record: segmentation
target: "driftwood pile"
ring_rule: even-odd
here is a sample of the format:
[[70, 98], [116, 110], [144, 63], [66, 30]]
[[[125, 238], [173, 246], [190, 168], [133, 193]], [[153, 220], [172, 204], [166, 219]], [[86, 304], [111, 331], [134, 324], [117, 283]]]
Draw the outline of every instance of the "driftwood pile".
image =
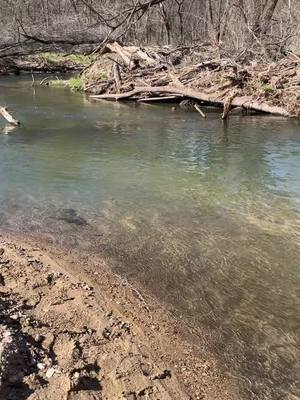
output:
[[199, 48], [192, 47], [170, 48], [141, 48], [134, 46], [121, 46], [118, 42], [107, 44], [99, 59], [82, 73], [85, 90], [91, 94], [92, 99], [121, 100], [135, 100], [141, 102], [174, 101], [180, 102], [185, 99], [192, 99], [195, 107], [204, 117], [203, 106], [211, 105], [223, 108], [222, 118], [226, 118], [232, 109], [238, 107], [244, 110], [252, 110], [290, 117], [300, 117], [300, 57], [291, 53], [278, 62], [259, 62], [246, 63], [226, 57], [213, 57], [214, 53], [203, 46]]

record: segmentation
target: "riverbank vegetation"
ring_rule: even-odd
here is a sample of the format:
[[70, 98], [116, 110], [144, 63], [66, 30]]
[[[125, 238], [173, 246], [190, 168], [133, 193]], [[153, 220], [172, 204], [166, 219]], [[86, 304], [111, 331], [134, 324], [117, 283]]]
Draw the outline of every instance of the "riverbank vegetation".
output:
[[1, 7], [4, 11], [0, 27], [1, 34], [0, 49], [0, 71], [10, 72], [9, 65], [17, 64], [17, 72], [24, 70], [59, 72], [81, 69], [80, 76], [70, 82], [74, 90], [83, 90], [106, 99], [134, 99], [140, 101], [147, 97], [147, 101], [172, 100], [193, 99], [195, 108], [204, 115], [199, 107], [206, 105], [222, 106], [224, 119], [233, 106], [287, 116], [300, 116], [300, 13], [298, 0], [259, 0], [255, 1], [233, 0], [209, 0], [201, 2], [194, 0], [149, 0], [131, 1], [59, 0], [48, 1], [32, 0], [28, 2], [0, 0]]
[[93, 61], [94, 57], [82, 54], [70, 54], [62, 52], [42, 52], [40, 53], [16, 56], [0, 58], [0, 75], [11, 74], [15, 74], [17, 75], [23, 72], [34, 72], [57, 73], [61, 73], [79, 71], [83, 69]]

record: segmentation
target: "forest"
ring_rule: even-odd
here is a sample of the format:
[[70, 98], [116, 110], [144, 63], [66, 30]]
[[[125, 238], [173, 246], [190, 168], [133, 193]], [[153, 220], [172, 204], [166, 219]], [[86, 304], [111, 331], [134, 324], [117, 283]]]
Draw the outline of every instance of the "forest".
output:
[[0, 400], [300, 400], [300, 63], [300, 0], [0, 0]]
[[208, 43], [217, 47], [222, 54], [233, 54], [249, 58], [256, 58], [261, 55], [277, 59], [289, 51], [296, 52], [300, 45], [300, 0], [25, 0], [0, 0], [1, 13], [0, 30], [1, 34], [0, 47], [0, 56], [23, 53], [43, 48], [66, 48], [73, 45], [87, 45], [94, 46], [114, 39], [126, 44], [143, 45], [164, 45], [168, 44], [192, 46], [196, 44]]
[[[76, 69], [81, 71], [71, 86], [77, 90], [82, 90], [93, 95], [95, 100], [144, 100], [147, 96], [159, 100], [190, 100], [201, 104], [191, 104], [204, 117], [199, 105], [221, 106], [223, 110], [222, 118], [226, 118], [233, 107], [297, 118], [300, 114], [300, 75], [299, 71], [300, 29], [300, 0], [125, 0], [30, 0], [24, 1], [0, 0], [1, 10], [0, 73], [41, 72], [66, 72]], [[76, 62], [67, 58], [71, 55], [93, 57]], [[47, 58], [38, 59], [24, 58], [47, 53]], [[58, 63], [57, 54], [64, 56]]]

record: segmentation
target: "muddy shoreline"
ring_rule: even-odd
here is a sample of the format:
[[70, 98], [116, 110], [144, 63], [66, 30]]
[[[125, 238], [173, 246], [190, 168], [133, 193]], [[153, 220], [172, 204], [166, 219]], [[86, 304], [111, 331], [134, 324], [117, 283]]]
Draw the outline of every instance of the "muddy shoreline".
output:
[[9, 234], [2, 234], [0, 239], [1, 317], [0, 331], [1, 343], [0, 399], [6, 399], [106, 399], [214, 399], [223, 400], [237, 398], [236, 389], [219, 375], [217, 365], [187, 341], [187, 327], [172, 317], [166, 308], [119, 276], [115, 275], [105, 263], [98, 258], [75, 251], [68, 251], [52, 246], [41, 240]]

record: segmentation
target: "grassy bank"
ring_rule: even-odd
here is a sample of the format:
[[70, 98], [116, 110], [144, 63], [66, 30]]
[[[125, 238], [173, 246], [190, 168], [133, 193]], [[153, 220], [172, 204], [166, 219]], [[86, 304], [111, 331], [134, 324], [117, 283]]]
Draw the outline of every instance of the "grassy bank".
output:
[[75, 76], [66, 80], [62, 79], [52, 79], [45, 82], [50, 86], [55, 87], [67, 87], [71, 89], [72, 91], [76, 92], [80, 91], [84, 91], [84, 84], [82, 78], [79, 76]]
[[0, 60], [0, 75], [15, 74], [19, 74], [23, 72], [42, 73], [59, 73], [81, 71], [93, 62], [96, 59], [92, 56], [80, 54], [70, 54], [58, 52], [45, 52], [21, 57], [7, 57]]

